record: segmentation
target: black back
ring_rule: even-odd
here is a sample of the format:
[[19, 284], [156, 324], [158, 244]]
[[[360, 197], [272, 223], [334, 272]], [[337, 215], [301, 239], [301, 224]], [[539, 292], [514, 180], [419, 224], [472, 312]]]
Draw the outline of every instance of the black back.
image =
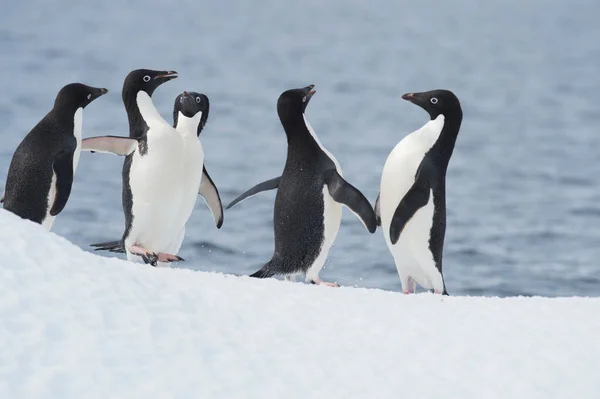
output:
[[[138, 148], [139, 153], [142, 157], [147, 154], [147, 133], [150, 128], [143, 118], [137, 104], [137, 96], [140, 91], [144, 91], [151, 97], [157, 87], [164, 83], [177, 77], [177, 72], [173, 71], [161, 71], [145, 69], [139, 69], [130, 72], [125, 78], [122, 91], [122, 99], [127, 113], [129, 125], [129, 137], [138, 139], [139, 143]], [[127, 237], [130, 231], [133, 220], [132, 209], [132, 195], [130, 186], [129, 177], [133, 157], [133, 153], [125, 157], [122, 172], [122, 179], [123, 183], [122, 192], [122, 201], [125, 217], [125, 231], [123, 236], [123, 240]]]
[[186, 117], [191, 118], [199, 112], [202, 112], [202, 114], [197, 131], [197, 135], [199, 136], [207, 122], [210, 106], [208, 97], [204, 94], [191, 91], [190, 92], [184, 91], [183, 93], [177, 96], [174, 103], [173, 118], [174, 122], [173, 127], [177, 127], [179, 111]]
[[[56, 158], [64, 153], [73, 152], [76, 147], [76, 140], [74, 136], [74, 115], [78, 108], [84, 108], [98, 97], [106, 93], [107, 89], [91, 87], [80, 83], [73, 83], [63, 87], [57, 95], [53, 108], [25, 137], [17, 148], [12, 158], [7, 177], [5, 191], [4, 208], [24, 218], [38, 223], [42, 222], [46, 215], [48, 207], [48, 199], [53, 173], [53, 165]], [[70, 192], [71, 179], [69, 186]]]
[[303, 116], [305, 109], [313, 93], [313, 85], [300, 89], [288, 90], [279, 97], [277, 108], [279, 116], [287, 137], [288, 145], [287, 159], [276, 195], [274, 210], [275, 249], [273, 259], [262, 269], [274, 268], [273, 273], [278, 274], [304, 272], [310, 267], [319, 254], [324, 238], [324, 211], [323, 190], [325, 182], [324, 172], [335, 168], [335, 164], [320, 147], [307, 128]]
[[442, 273], [443, 248], [446, 226], [446, 206], [445, 185], [446, 173], [460, 128], [463, 115], [461, 105], [455, 94], [447, 90], [434, 90], [426, 92], [405, 94], [402, 98], [423, 108], [430, 116], [432, 121], [440, 115], [444, 115], [444, 126], [437, 141], [425, 155], [419, 169], [425, 174], [424, 178], [430, 182], [433, 195], [434, 211], [432, 228], [430, 232], [429, 248], [433, 255], [438, 270]]

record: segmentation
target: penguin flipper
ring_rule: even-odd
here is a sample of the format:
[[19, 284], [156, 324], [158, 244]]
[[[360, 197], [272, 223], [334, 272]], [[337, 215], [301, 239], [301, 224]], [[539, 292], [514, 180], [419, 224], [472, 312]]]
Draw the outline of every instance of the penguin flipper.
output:
[[232, 207], [243, 200], [247, 198], [255, 195], [263, 191], [266, 191], [278, 188], [281, 178], [282, 177], [278, 177], [265, 181], [256, 185], [242, 194], [232, 201], [227, 205], [226, 210]]
[[199, 189], [199, 194], [204, 198], [205, 202], [211, 211], [216, 224], [217, 228], [220, 229], [223, 223], [224, 216], [223, 215], [223, 209], [221, 200], [216, 186], [210, 177], [207, 171], [205, 166], [203, 166], [203, 171], [200, 188]]
[[335, 201], [348, 207], [353, 213], [357, 215], [370, 233], [374, 233], [377, 228], [377, 222], [375, 213], [372, 206], [363, 194], [357, 189], [341, 177], [335, 169], [331, 169], [326, 172], [325, 177], [325, 181], [330, 195]]
[[377, 226], [381, 226], [381, 222], [380, 205], [380, 194], [379, 192], [374, 206], [374, 209], [376, 217]]
[[91, 244], [90, 246], [94, 247], [96, 251], [104, 250], [116, 253], [124, 253], [126, 252], [124, 248], [123, 244], [124, 243], [120, 240], [116, 241], [113, 241], [101, 243]]
[[50, 213], [51, 216], [57, 216], [65, 207], [71, 192], [74, 172], [73, 169], [74, 147], [60, 152], [56, 156], [53, 163], [53, 170], [56, 177], [56, 194]]
[[412, 186], [401, 200], [395, 211], [391, 221], [389, 233], [391, 243], [396, 244], [406, 224], [410, 221], [417, 211], [428, 203], [430, 195], [430, 188], [429, 180], [425, 178], [421, 167]]
[[82, 140], [81, 146], [81, 150], [84, 151], [108, 153], [123, 156], [131, 154], [137, 147], [139, 143], [137, 139], [117, 136], [98, 136], [87, 138]]

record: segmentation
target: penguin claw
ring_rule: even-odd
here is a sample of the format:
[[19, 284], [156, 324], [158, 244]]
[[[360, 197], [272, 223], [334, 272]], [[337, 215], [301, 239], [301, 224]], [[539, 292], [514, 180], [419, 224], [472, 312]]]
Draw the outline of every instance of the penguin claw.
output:
[[162, 253], [158, 253], [158, 261], [163, 262], [167, 262], [184, 261], [184, 259], [183, 258], [179, 256], [160, 252]]
[[159, 258], [157, 254], [137, 245], [133, 245], [129, 250], [132, 254], [140, 256], [146, 264], [150, 264], [152, 266], [156, 267], [157, 265], [158, 258]]
[[340, 285], [336, 283], [325, 282], [319, 278], [320, 279], [314, 280], [312, 280], [311, 283], [317, 285], [322, 285], [332, 287], [340, 287]]
[[147, 253], [149, 254], [141, 255], [141, 256], [144, 261], [146, 264], [150, 264], [151, 266], [156, 267], [157, 266], [158, 256], [154, 253]]

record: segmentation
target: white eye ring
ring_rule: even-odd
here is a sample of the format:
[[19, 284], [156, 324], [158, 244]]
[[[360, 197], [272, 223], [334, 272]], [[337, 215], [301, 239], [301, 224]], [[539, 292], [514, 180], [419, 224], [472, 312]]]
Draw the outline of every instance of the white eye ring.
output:
[[430, 99], [430, 102], [435, 105], [436, 104], [438, 103], [438, 99], [435, 97], [434, 97]]
[[145, 75], [143, 78], [143, 81], [147, 83], [148, 82], [152, 79], [151, 78], [149, 75]]
[[302, 100], [302, 102], [306, 102], [306, 98], [307, 99], [305, 95]]
[[91, 94], [88, 94], [87, 97], [88, 100], [92, 99], [91, 98]]
[[199, 103], [201, 103], [201, 99], [198, 95], [196, 98], [196, 102]]

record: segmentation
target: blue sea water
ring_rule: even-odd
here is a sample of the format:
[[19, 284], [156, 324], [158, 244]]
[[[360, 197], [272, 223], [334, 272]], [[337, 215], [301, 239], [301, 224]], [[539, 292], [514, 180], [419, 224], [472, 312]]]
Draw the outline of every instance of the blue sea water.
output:
[[[128, 135], [128, 125], [120, 94], [123, 79], [130, 70], [140, 68], [177, 70], [181, 77], [159, 88], [153, 98], [158, 109], [170, 122], [174, 97], [185, 89], [207, 93], [211, 102], [210, 118], [202, 136], [208, 169], [225, 203], [257, 182], [279, 175], [286, 159], [286, 140], [274, 109], [278, 95], [286, 89], [315, 84], [317, 89], [306, 114], [323, 143], [339, 160], [346, 178], [373, 202], [377, 196], [382, 167], [389, 152], [400, 139], [427, 121], [424, 111], [400, 99], [402, 93], [440, 88], [453, 89], [463, 104], [464, 120], [447, 176], [448, 224], [444, 257], [444, 273], [450, 294], [487, 295], [598, 295], [600, 291], [600, 107], [598, 102], [600, 53], [600, 2], [593, 0], [539, 0], [371, 1], [190, 1], [170, 3], [155, 0], [114, 2], [52, 1], [30, 0], [3, 4], [0, 21], [0, 183], [3, 187], [11, 156], [21, 139], [51, 107], [58, 89], [74, 80], [110, 89], [110, 93], [90, 105], [84, 112], [84, 137], [106, 134]], [[187, 235], [180, 255], [188, 260], [175, 267], [239, 274], [252, 273], [271, 257], [273, 249], [272, 212], [275, 192], [269, 192], [252, 198], [226, 212], [224, 226], [218, 231], [201, 199], [187, 226]], [[52, 229], [88, 251], [90, 243], [120, 238], [124, 225], [121, 202], [121, 158], [109, 155], [83, 153], [70, 200]], [[342, 226], [321, 277], [347, 285], [400, 291], [400, 281], [380, 230], [371, 236], [349, 210], [344, 211]]]

